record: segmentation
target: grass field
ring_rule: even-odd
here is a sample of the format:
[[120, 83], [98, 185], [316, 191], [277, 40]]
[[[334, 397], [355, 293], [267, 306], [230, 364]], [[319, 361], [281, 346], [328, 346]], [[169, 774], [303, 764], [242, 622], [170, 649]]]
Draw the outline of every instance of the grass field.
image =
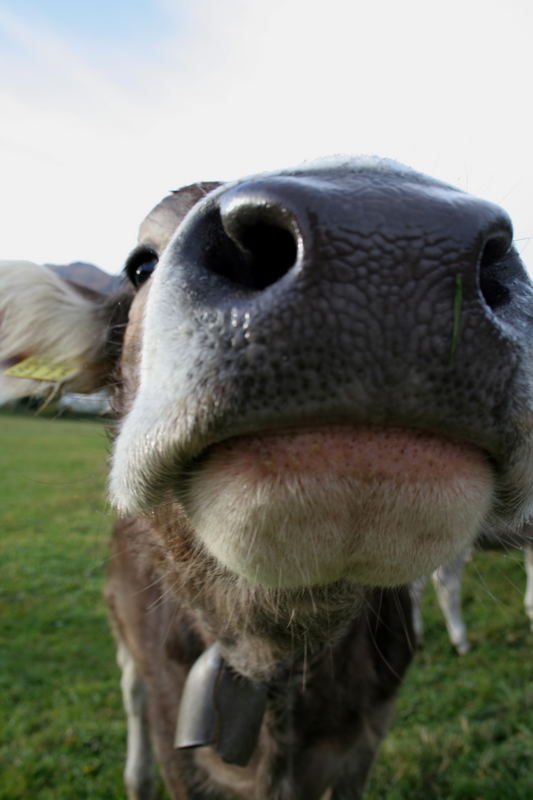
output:
[[[108, 800], [124, 797], [121, 778], [125, 733], [113, 647], [101, 593], [106, 564], [107, 538], [113, 520], [106, 506], [104, 488], [107, 445], [103, 425], [94, 422], [58, 420], [0, 414], [0, 800]], [[431, 590], [425, 602], [426, 644], [411, 670], [399, 702], [394, 726], [382, 749], [370, 783], [368, 800], [528, 800], [533, 797], [533, 779], [531, 765], [533, 714], [532, 636], [521, 606], [525, 580], [519, 555], [479, 554], [467, 570], [464, 605], [475, 649], [463, 659], [452, 654]]]

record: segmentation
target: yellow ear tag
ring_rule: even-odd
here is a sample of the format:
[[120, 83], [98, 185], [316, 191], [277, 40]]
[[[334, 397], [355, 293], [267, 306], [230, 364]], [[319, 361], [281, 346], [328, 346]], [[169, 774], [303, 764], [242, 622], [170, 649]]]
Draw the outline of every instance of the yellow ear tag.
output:
[[4, 376], [51, 382], [63, 382], [74, 376], [79, 370], [78, 366], [72, 362], [52, 362], [44, 356], [34, 355], [20, 361], [16, 364], [4, 371]]

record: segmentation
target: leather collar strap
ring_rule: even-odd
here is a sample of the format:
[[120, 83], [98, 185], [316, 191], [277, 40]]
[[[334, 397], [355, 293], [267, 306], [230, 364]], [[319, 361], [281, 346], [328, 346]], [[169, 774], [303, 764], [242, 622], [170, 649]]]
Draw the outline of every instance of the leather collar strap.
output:
[[220, 654], [219, 644], [215, 643], [199, 657], [192, 667], [186, 680], [179, 710], [174, 747], [180, 749], [211, 745], [225, 762], [245, 767], [255, 749], [266, 705], [267, 684], [256, 683], [240, 675], [228, 666]]

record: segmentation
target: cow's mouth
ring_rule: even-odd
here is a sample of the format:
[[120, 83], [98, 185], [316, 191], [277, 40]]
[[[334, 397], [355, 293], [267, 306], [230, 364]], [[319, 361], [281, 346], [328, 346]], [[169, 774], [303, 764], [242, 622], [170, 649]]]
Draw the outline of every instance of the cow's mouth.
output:
[[202, 453], [189, 477], [184, 504], [197, 534], [210, 553], [224, 566], [252, 582], [283, 588], [330, 583], [345, 578], [362, 583], [384, 586], [402, 584], [442, 563], [476, 535], [489, 511], [493, 494], [493, 475], [486, 455], [477, 447], [432, 433], [396, 428], [379, 428], [334, 425], [311, 429], [276, 431], [236, 437], [214, 444]]
[[228, 438], [207, 447], [195, 460], [196, 466], [207, 465], [213, 460], [226, 463], [226, 468], [243, 472], [256, 479], [274, 476], [282, 480], [291, 474], [300, 475], [323, 473], [333, 469], [341, 479], [346, 473], [364, 481], [394, 477], [416, 481], [444, 479], [451, 473], [455, 475], [463, 469], [470, 470], [473, 461], [488, 460], [479, 447], [469, 443], [445, 437], [439, 434], [413, 429], [340, 425], [293, 427], [282, 430], [272, 430]]

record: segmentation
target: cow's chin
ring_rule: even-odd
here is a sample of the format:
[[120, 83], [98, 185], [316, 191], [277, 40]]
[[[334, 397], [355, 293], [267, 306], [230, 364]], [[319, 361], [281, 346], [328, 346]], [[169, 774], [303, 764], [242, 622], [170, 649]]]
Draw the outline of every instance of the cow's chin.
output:
[[341, 427], [322, 430], [276, 433], [236, 438], [210, 448], [192, 477], [185, 506], [197, 536], [212, 556], [232, 572], [255, 584], [282, 589], [328, 584], [341, 580], [382, 587], [402, 585], [448, 561], [477, 535], [490, 509], [493, 492], [493, 473], [483, 453], [475, 447], [428, 433], [395, 429], [361, 429]]

